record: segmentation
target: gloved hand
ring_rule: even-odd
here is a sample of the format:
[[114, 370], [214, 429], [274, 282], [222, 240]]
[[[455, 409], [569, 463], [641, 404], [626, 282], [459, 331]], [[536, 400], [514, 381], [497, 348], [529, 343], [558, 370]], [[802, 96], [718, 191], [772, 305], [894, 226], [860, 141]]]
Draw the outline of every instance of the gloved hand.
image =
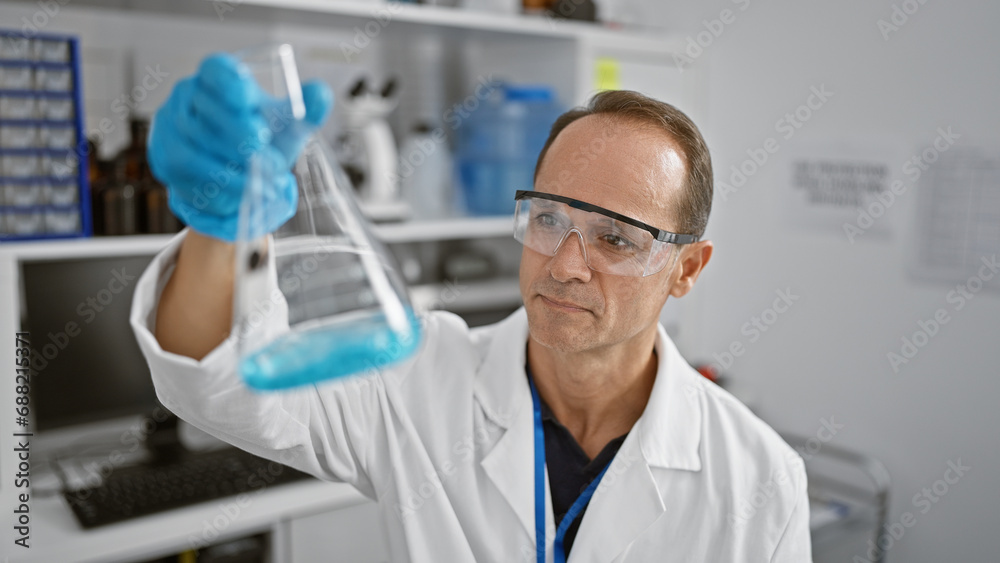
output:
[[306, 109], [304, 122], [294, 123], [288, 115], [274, 111], [273, 100], [259, 86], [247, 67], [230, 54], [216, 54], [206, 58], [195, 75], [179, 81], [167, 101], [155, 114], [148, 144], [148, 159], [152, 173], [167, 186], [169, 206], [177, 217], [201, 233], [230, 242], [236, 241], [240, 204], [247, 181], [250, 160], [255, 157], [261, 173], [264, 210], [262, 221], [250, 235], [255, 237], [274, 231], [294, 214], [297, 204], [297, 188], [291, 168], [310, 135], [324, 122], [332, 106], [333, 96], [328, 87], [320, 82], [305, 83], [302, 88]]

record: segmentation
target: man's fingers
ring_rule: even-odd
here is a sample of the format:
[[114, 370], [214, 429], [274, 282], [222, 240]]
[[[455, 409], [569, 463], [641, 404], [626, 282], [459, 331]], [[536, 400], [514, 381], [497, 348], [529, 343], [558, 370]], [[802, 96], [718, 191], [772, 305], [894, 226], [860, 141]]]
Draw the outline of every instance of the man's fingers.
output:
[[314, 126], [318, 127], [324, 122], [332, 109], [334, 100], [332, 90], [322, 81], [315, 80], [304, 83], [302, 87], [303, 98], [306, 109], [305, 121]]
[[217, 97], [222, 104], [236, 111], [241, 111], [258, 107], [262, 99], [262, 92], [250, 70], [235, 57], [225, 53], [219, 53], [208, 56], [202, 63], [196, 76], [199, 87], [203, 88]]

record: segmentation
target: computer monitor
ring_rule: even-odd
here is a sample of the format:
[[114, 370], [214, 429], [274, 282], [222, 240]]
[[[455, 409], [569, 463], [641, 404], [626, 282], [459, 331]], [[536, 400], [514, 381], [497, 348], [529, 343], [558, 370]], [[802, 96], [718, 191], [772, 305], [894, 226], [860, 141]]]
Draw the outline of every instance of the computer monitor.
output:
[[148, 367], [129, 324], [129, 315], [135, 284], [152, 257], [148, 255], [129, 255], [54, 259], [22, 262], [20, 276], [23, 283], [21, 329], [30, 333], [33, 374], [30, 395], [35, 428], [38, 432], [127, 416], [149, 414], [157, 405]]
[[138, 278], [158, 251], [169, 241], [169, 237], [151, 236], [6, 244], [0, 245], [0, 327], [10, 350], [0, 350], [0, 357], [12, 353], [15, 331], [28, 333], [33, 367], [29, 391], [31, 425], [23, 429], [32, 432], [33, 448], [61, 449], [85, 437], [89, 440], [103, 434], [112, 436], [154, 414], [159, 407], [147, 364], [139, 348], [129, 322], [132, 298]]

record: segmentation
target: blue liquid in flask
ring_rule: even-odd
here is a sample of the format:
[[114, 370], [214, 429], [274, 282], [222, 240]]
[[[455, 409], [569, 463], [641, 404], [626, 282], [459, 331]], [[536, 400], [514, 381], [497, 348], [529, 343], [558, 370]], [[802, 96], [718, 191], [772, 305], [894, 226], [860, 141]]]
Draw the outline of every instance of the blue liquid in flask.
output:
[[247, 385], [254, 389], [265, 391], [285, 389], [353, 375], [390, 366], [410, 357], [418, 348], [421, 340], [421, 331], [419, 322], [411, 308], [406, 308], [406, 315], [409, 322], [409, 332], [401, 334], [390, 328], [382, 312], [374, 312], [362, 317], [352, 316], [303, 331], [292, 331], [247, 356], [240, 364], [240, 372]]

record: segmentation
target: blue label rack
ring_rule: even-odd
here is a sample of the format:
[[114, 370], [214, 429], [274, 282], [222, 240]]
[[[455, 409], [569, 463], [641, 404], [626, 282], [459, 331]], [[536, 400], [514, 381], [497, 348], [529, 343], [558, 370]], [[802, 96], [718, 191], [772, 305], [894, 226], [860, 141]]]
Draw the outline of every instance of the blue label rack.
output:
[[88, 162], [89, 150], [84, 129], [80, 50], [78, 38], [72, 36], [24, 32], [0, 29], [0, 242], [24, 240], [83, 237], [92, 236], [92, 222]]

